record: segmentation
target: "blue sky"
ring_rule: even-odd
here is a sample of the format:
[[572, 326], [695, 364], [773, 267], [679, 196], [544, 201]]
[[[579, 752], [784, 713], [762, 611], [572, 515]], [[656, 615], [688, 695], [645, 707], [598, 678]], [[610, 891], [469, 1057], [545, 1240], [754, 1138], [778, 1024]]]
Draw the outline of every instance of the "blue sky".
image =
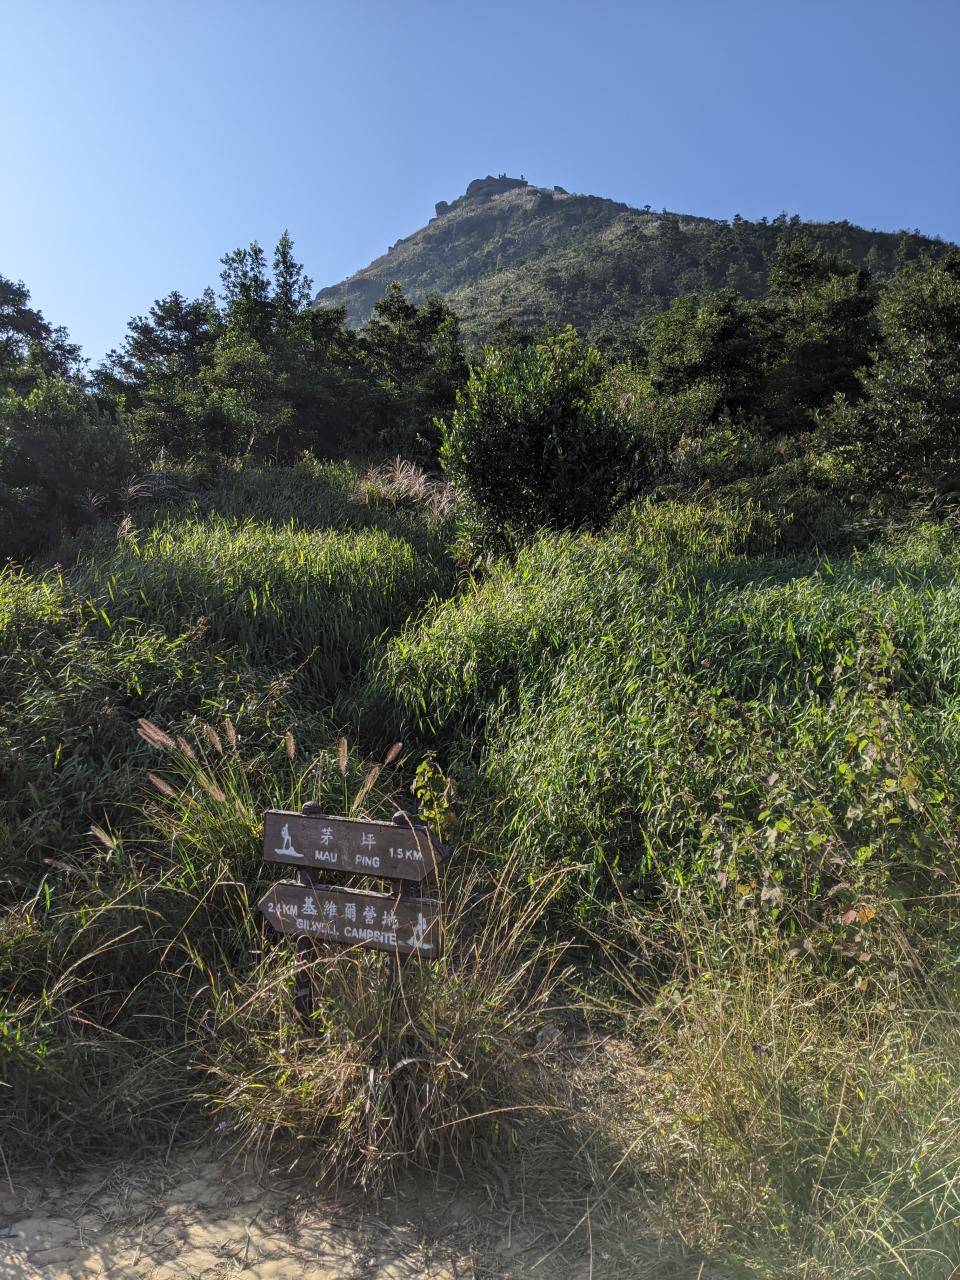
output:
[[960, 241], [959, 88], [960, 0], [529, 0], [66, 0], [0, 0], [0, 273], [24, 281], [50, 321], [65, 324], [93, 360], [121, 340], [127, 319], [175, 287], [192, 296], [217, 279], [221, 254], [255, 238], [270, 247], [286, 227], [317, 286], [334, 283], [428, 220], [436, 200], [455, 198], [475, 176], [506, 171], [541, 184], [709, 216], [798, 214], [893, 230], [906, 227]]

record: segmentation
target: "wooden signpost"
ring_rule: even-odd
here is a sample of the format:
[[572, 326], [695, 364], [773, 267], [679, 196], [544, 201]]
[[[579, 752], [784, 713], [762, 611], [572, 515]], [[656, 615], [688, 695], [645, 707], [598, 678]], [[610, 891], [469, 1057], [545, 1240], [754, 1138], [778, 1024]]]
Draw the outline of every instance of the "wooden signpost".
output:
[[[385, 950], [393, 957], [391, 973], [396, 979], [400, 957], [415, 955], [434, 960], [441, 952], [439, 901], [419, 895], [417, 885], [436, 873], [447, 853], [431, 829], [400, 811], [390, 823], [332, 816], [322, 812], [319, 805], [311, 802], [300, 812], [267, 811], [264, 815], [264, 861], [297, 868], [297, 881], [277, 881], [256, 904], [274, 930], [297, 937], [297, 954], [300, 961], [294, 1000], [300, 1016], [309, 1017], [312, 1011], [312, 995], [306, 963], [318, 942]], [[320, 871], [366, 876], [390, 882], [389, 893], [320, 884]]]
[[438, 954], [439, 905], [435, 900], [396, 896], [368, 891], [325, 887], [318, 890], [290, 882], [277, 882], [260, 901], [259, 906], [272, 926], [280, 932], [308, 937], [316, 941], [366, 946], [403, 955], [418, 953], [432, 958]]
[[384, 879], [421, 881], [434, 872], [441, 856], [441, 847], [428, 827], [415, 823], [405, 815], [397, 815], [400, 820], [389, 823], [328, 816], [269, 811], [264, 814], [264, 860], [298, 867], [366, 875]]

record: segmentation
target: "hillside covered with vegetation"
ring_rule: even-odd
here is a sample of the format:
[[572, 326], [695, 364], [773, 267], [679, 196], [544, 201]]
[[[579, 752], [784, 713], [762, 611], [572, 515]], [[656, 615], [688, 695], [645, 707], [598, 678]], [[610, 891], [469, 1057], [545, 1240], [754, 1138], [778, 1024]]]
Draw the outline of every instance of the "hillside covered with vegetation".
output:
[[[473, 351], [448, 300], [387, 291], [359, 330], [342, 309], [319, 308], [285, 235], [270, 266], [257, 245], [224, 256], [220, 294], [159, 299], [96, 371], [34, 308], [24, 286], [0, 280], [0, 739], [0, 1151], [6, 1163], [75, 1160], [196, 1137], [379, 1194], [411, 1171], [488, 1175], [510, 1200], [563, 1198], [586, 1207], [554, 1261], [588, 1255], [594, 1275], [951, 1280], [960, 1259], [960, 587], [960, 258], [946, 246], [894, 241], [826, 248], [810, 229], [770, 224], [768, 253], [752, 284], [714, 277], [653, 306], [645, 324], [601, 349], [575, 328], [505, 329]], [[330, 812], [389, 818], [398, 807], [418, 811], [455, 851], [441, 883], [447, 941], [442, 959], [405, 964], [399, 990], [387, 999], [383, 956], [354, 950], [318, 954], [310, 1025], [293, 1013], [293, 948], [267, 931], [253, 906], [277, 873], [261, 863], [262, 811], [313, 800]], [[540, 193], [514, 186], [483, 206], [495, 212]], [[437, 217], [471, 216], [469, 195]]]
[[794, 235], [801, 226], [806, 240], [827, 255], [837, 255], [883, 279], [922, 256], [942, 252], [942, 243], [915, 232], [883, 233], [844, 223], [806, 223], [785, 214], [755, 222], [737, 216], [729, 222], [650, 208], [635, 209], [614, 200], [540, 187], [503, 176], [475, 180], [458, 200], [437, 203], [437, 215], [420, 229], [396, 242], [387, 252], [343, 282], [321, 289], [315, 298], [320, 305], [345, 305], [350, 324], [363, 325], [393, 282], [415, 303], [437, 294], [455, 310], [471, 345], [492, 338], [503, 324], [514, 324], [526, 331], [572, 324], [603, 348], [636, 340], [646, 323], [678, 295], [729, 288], [748, 298], [760, 297], [767, 288], [772, 260], [786, 231]]

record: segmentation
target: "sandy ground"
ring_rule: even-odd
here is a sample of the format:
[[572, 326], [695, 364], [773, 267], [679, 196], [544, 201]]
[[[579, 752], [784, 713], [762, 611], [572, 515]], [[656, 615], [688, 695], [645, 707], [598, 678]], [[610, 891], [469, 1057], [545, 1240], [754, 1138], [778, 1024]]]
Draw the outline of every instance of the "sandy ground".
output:
[[251, 1173], [198, 1150], [149, 1165], [107, 1164], [74, 1176], [0, 1170], [0, 1280], [38, 1276], [45, 1280], [114, 1277], [118, 1280], [213, 1280], [235, 1276], [250, 1280], [485, 1280], [504, 1277], [576, 1280], [604, 1280], [614, 1274], [593, 1258], [580, 1263], [555, 1252], [558, 1230], [529, 1206], [505, 1206], [481, 1190], [469, 1194], [461, 1187], [409, 1187], [371, 1212], [359, 1201], [337, 1200], [292, 1181]]

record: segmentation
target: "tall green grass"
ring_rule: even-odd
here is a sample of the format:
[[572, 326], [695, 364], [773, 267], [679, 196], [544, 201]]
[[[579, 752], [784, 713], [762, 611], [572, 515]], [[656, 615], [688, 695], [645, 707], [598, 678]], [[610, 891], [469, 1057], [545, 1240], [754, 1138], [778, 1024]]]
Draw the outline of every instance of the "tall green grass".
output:
[[450, 767], [463, 776], [471, 826], [485, 843], [538, 869], [573, 859], [593, 867], [588, 886], [600, 894], [654, 895], [676, 885], [715, 901], [758, 897], [775, 921], [789, 913], [797, 928], [810, 929], [874, 894], [885, 903], [902, 901], [957, 865], [957, 713], [960, 706], [958, 543], [954, 536], [923, 529], [875, 552], [834, 564], [825, 558], [748, 558], [736, 545], [750, 536], [748, 522], [693, 516], [688, 556], [665, 549], [679, 513], [664, 509], [642, 513], [628, 530], [598, 538], [547, 538], [495, 573], [472, 593], [441, 604], [389, 642], [368, 696], [444, 743]]
[[[130, 519], [61, 548], [58, 566], [0, 574], [0, 732], [7, 755], [0, 797], [0, 1139], [6, 1159], [69, 1148], [77, 1155], [219, 1126], [228, 1144], [382, 1189], [404, 1168], [491, 1169], [499, 1182], [539, 1168], [586, 1199], [578, 1241], [631, 1274], [668, 1277], [693, 1261], [726, 1276], [949, 1278], [960, 1259], [957, 948], [960, 728], [960, 536], [948, 522], [920, 525], [843, 558], [776, 554], [776, 529], [749, 509], [670, 504], [635, 507], [604, 535], [546, 537], [471, 581], [455, 581], [439, 497], [430, 487], [308, 463], [272, 473], [247, 471], [131, 509]], [[260, 862], [261, 810], [319, 799], [328, 810], [386, 816], [406, 806], [423, 757], [418, 800], [457, 848], [445, 885], [450, 947], [440, 965], [404, 966], [402, 988], [386, 998], [382, 956], [317, 956], [315, 1022], [306, 1030], [292, 1017], [290, 944], [267, 935], [252, 906], [277, 873]]]
[[[258, 837], [261, 809], [323, 796], [334, 809], [343, 803], [323, 780], [337, 742], [339, 706], [379, 641], [453, 580], [441, 527], [410, 503], [395, 502], [348, 468], [305, 465], [286, 471], [240, 473], [194, 495], [178, 491], [135, 508], [119, 527], [103, 526], [60, 550], [60, 565], [0, 572], [0, 736], [5, 752], [0, 808], [0, 970], [4, 995], [0, 1028], [0, 1114], [8, 1152], [67, 1142], [75, 1152], [112, 1145], [120, 1135], [147, 1141], [175, 1121], [196, 1091], [192, 1070], [197, 1048], [185, 1034], [197, 1011], [197, 984], [209, 970], [227, 973], [255, 968], [263, 937], [250, 909], [263, 879]], [[208, 771], [193, 774], [177, 829], [158, 839], [157, 813], [170, 803], [169, 784], [151, 772], [156, 752], [136, 729], [141, 719], [162, 723], [185, 763], [210, 757], [232, 797], [227, 806]]]
[[[0, 573], [0, 735], [10, 774], [0, 796], [0, 864], [17, 876], [16, 865], [72, 847], [93, 821], [114, 820], [136, 803], [145, 757], [134, 730], [140, 716], [177, 726], [231, 715], [244, 739], [255, 742], [295, 725], [304, 737], [319, 744], [328, 736], [332, 709], [368, 660], [380, 635], [395, 631], [433, 595], [449, 591], [454, 577], [440, 530], [395, 504], [357, 501], [361, 479], [347, 468], [298, 468], [236, 477], [236, 492], [226, 485], [165, 510], [149, 508], [140, 531], [130, 522], [96, 531], [68, 548], [67, 566], [32, 572], [9, 568]], [[280, 503], [299, 509], [301, 519], [275, 520]]]
[[236, 522], [211, 517], [187, 522], [172, 517], [141, 535], [131, 534], [110, 546], [94, 542], [84, 560], [70, 575], [71, 586], [86, 596], [108, 630], [129, 618], [177, 634], [202, 619], [207, 640], [235, 650], [244, 660], [258, 667], [301, 666], [311, 699], [330, 701], [357, 672], [372, 642], [385, 631], [395, 629], [436, 591], [448, 586], [441, 562], [422, 557], [408, 541], [379, 531], [341, 533], [266, 526], [254, 518]]

